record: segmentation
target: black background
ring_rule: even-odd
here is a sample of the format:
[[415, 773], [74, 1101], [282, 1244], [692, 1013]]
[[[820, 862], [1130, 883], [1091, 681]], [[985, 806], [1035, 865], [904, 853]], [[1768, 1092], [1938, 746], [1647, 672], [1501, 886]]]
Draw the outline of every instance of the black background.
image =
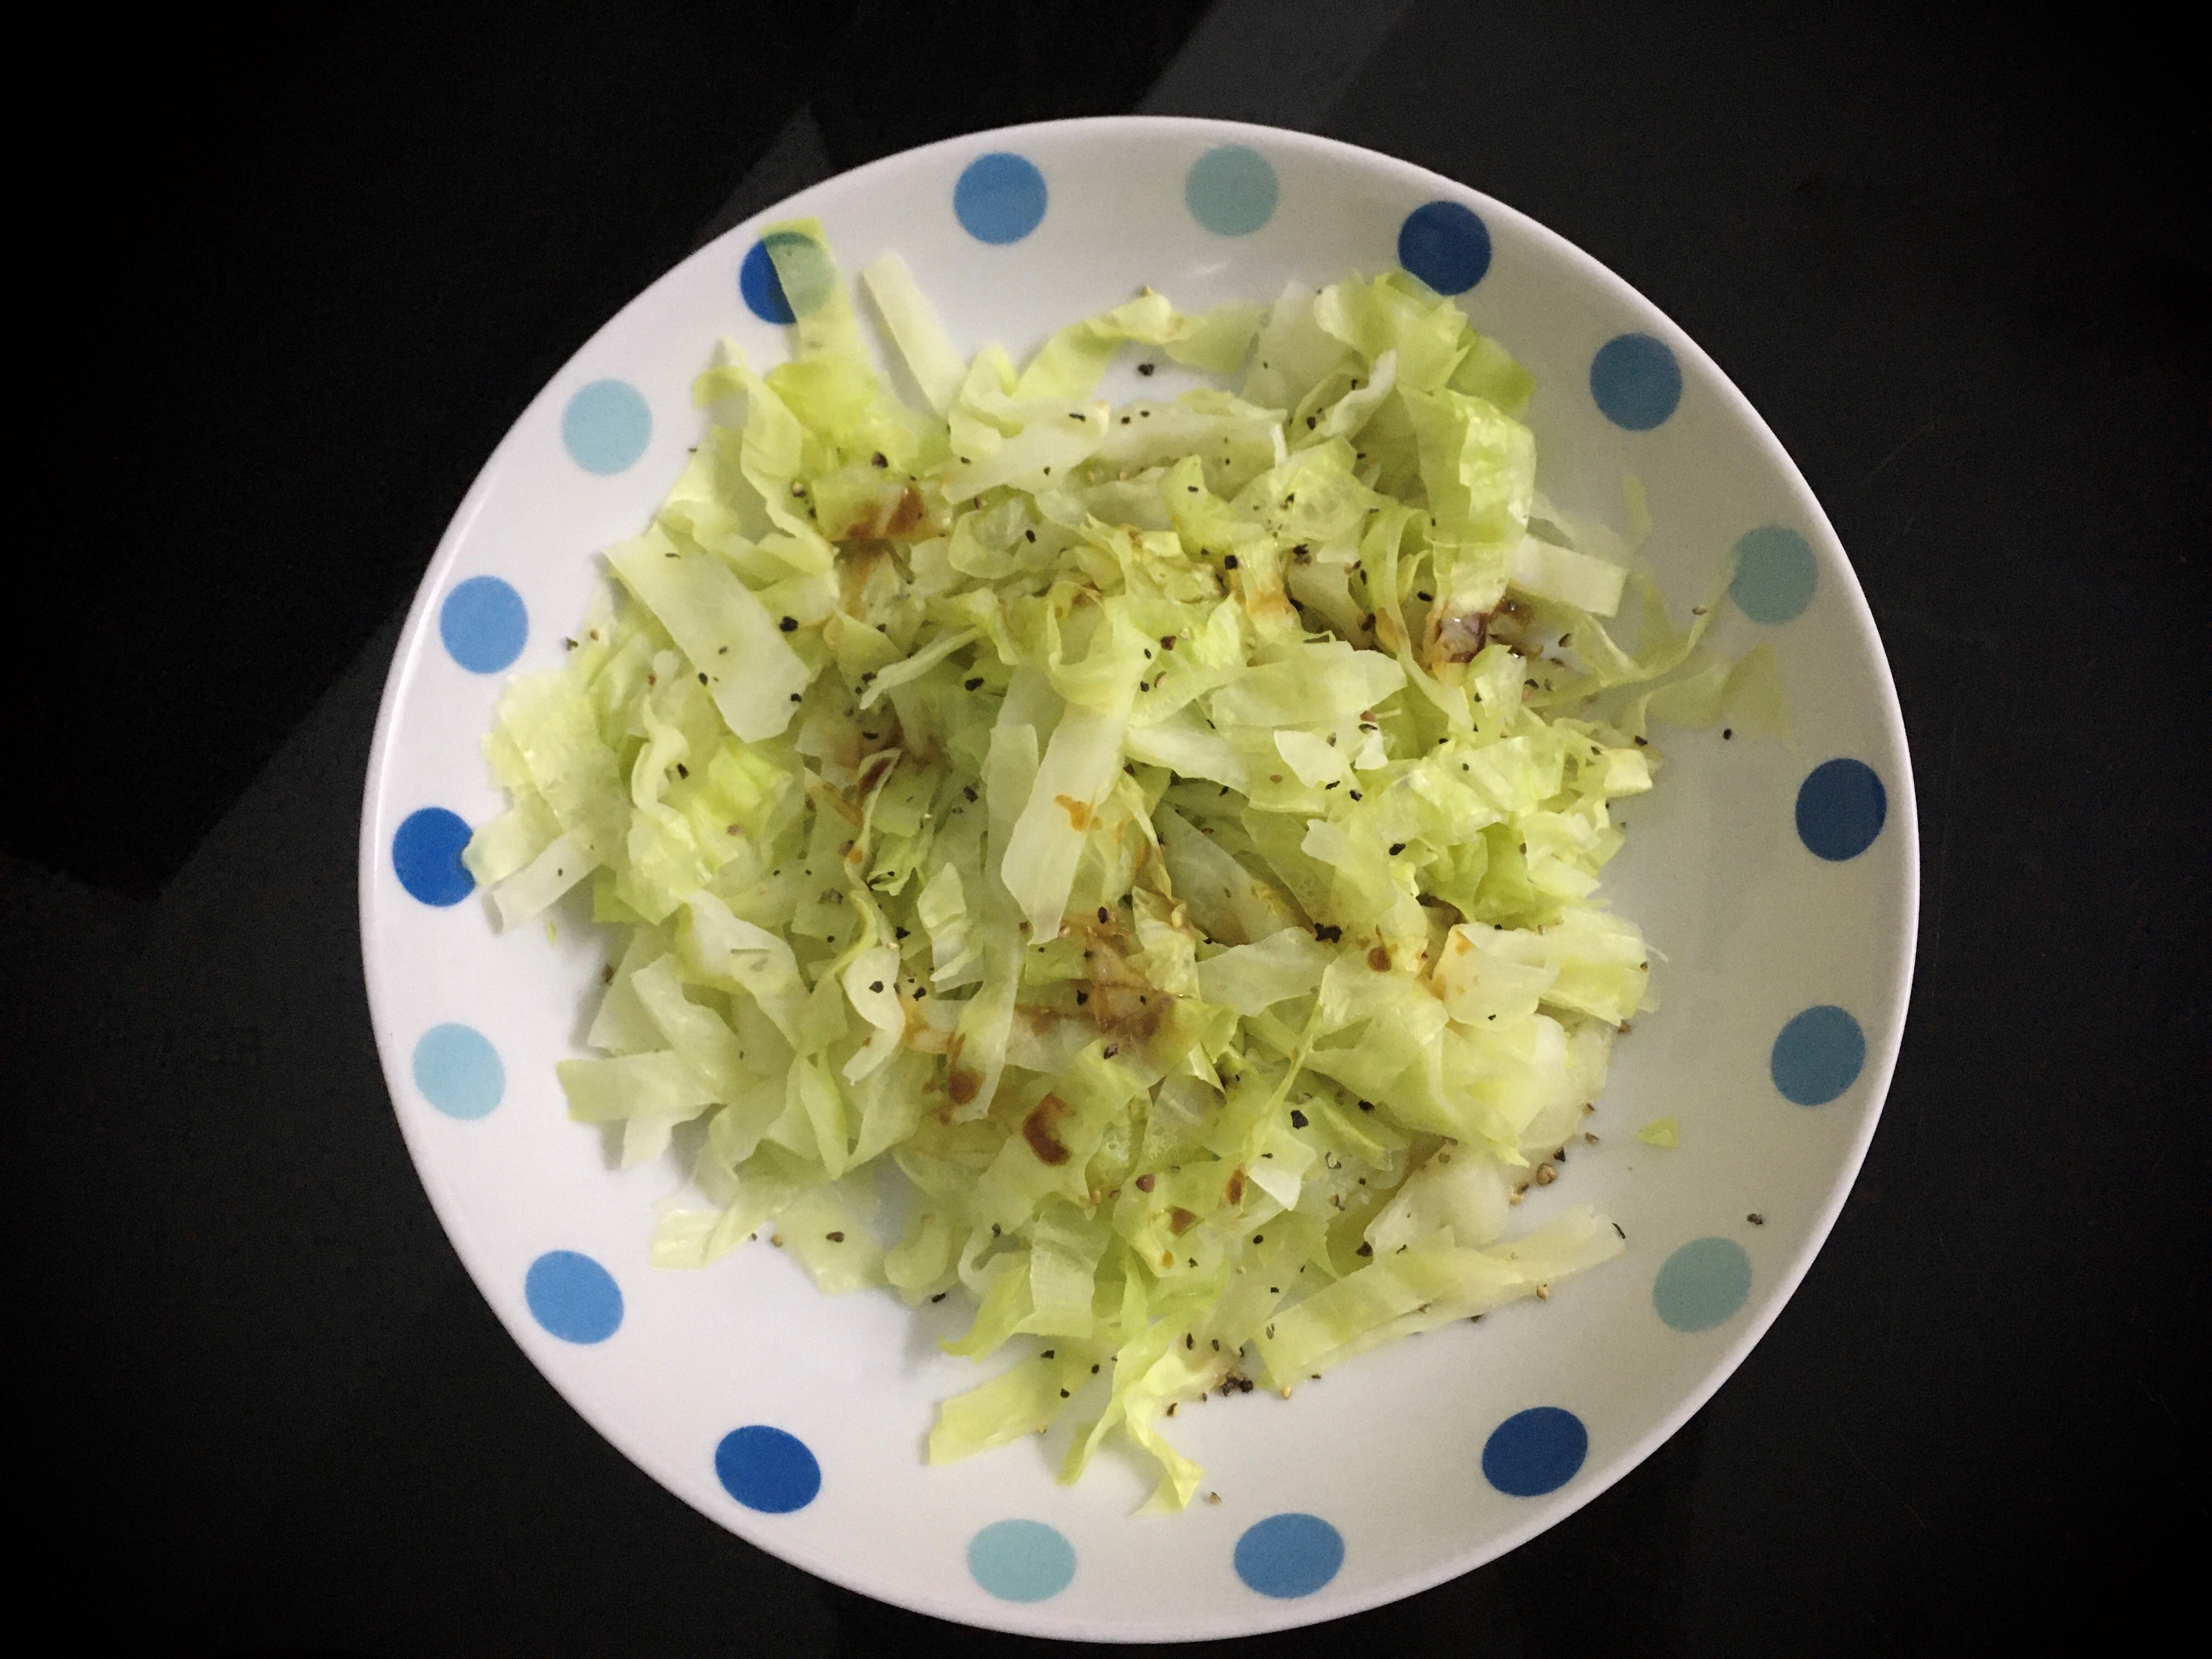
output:
[[[353, 912], [353, 837], [371, 720], [396, 618], [475, 469], [544, 379], [624, 300], [678, 258], [803, 105], [837, 168], [963, 130], [1139, 106], [1207, 8], [1145, 0], [1110, 7], [624, 5], [324, 15], [84, 37], [51, 71], [88, 130], [61, 131], [23, 191], [18, 260], [42, 295], [21, 318], [17, 609], [7, 660], [15, 782], [0, 795], [8, 1243], [17, 1364], [33, 1383], [12, 1437], [32, 1567], [94, 1574], [88, 1638], [185, 1652], [871, 1654], [921, 1644], [1013, 1649], [821, 1585], [705, 1522], [596, 1439], [498, 1328], [446, 1245], [404, 1158], [369, 1042]], [[1884, 634], [1912, 741], [1925, 868], [1920, 960], [1902, 1060], [1866, 1170], [1804, 1287], [1717, 1398], [1646, 1465], [1563, 1525], [1466, 1579], [1265, 1650], [1553, 1654], [1919, 1651], [2080, 1616], [2125, 1632], [2172, 1593], [2160, 1543], [2201, 1537], [2207, 1143], [2207, 564], [2212, 550], [2212, 240], [2195, 49], [2120, 8], [2045, 33], [2015, 13], [1880, 6], [1457, 6], [1419, 0], [1347, 56], [1325, 97], [1255, 50], [1176, 82], [1176, 110], [1279, 119], [1427, 164], [1533, 214], [1628, 278], [1708, 349], [1775, 428], [1835, 520]]]

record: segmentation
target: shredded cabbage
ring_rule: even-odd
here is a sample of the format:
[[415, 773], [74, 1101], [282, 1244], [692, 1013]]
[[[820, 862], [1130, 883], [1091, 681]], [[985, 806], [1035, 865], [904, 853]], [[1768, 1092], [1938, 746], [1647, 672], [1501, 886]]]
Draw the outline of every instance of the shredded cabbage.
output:
[[[924, 410], [902, 404], [874, 367], [818, 223], [794, 221], [765, 239], [799, 318], [794, 358], [762, 374], [726, 343], [696, 387], [709, 429], [651, 526], [605, 556], [611, 576], [561, 669], [511, 683], [485, 752], [513, 807], [476, 835], [465, 859], [510, 927], [587, 882], [595, 919], [626, 931], [581, 1057], [558, 1067], [572, 1118], [607, 1127], [625, 1164], [664, 1155], [683, 1129], [697, 1199], [664, 1210], [653, 1260], [697, 1266], [767, 1231], [829, 1291], [887, 1285], [912, 1304], [963, 1291], [978, 1310], [951, 1352], [980, 1360], [1013, 1343], [1025, 1358], [943, 1407], [927, 1455], [942, 1462], [1073, 1420], [1066, 1480], [1116, 1432], [1158, 1464], [1153, 1509], [1186, 1504], [1201, 1473], [1163, 1434], [1177, 1403], [1214, 1391], [1281, 1390], [1387, 1340], [1534, 1294], [1622, 1250], [1621, 1231], [1585, 1206], [1512, 1238], [1508, 1218], [1531, 1183], [1547, 1184], [1604, 1080], [1613, 1034], [1652, 1002], [1645, 942], [1595, 891], [1621, 837], [1609, 805], [1653, 785], [1648, 720], [1781, 721], [1771, 653], [1729, 665], [1704, 651], [1705, 614], [1676, 630], [1611, 532], [1575, 520], [1538, 493], [1527, 374], [1449, 302], [1401, 272], [1188, 317], [1153, 291], [1060, 331], [1021, 368], [995, 346], [964, 361], [902, 263], [878, 259], [863, 284]], [[1093, 395], [1117, 353], [1150, 348], [1243, 384], [1113, 406]], [[879, 1176], [894, 1170], [908, 1194], [898, 1236], [879, 1235]]]

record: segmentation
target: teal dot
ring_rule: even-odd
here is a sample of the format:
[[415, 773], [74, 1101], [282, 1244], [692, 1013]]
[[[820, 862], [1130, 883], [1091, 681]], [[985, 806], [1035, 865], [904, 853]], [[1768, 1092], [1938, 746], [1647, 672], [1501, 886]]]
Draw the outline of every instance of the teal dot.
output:
[[1784, 526], [1769, 525], [1748, 532], [1735, 544], [1737, 564], [1729, 592], [1739, 608], [1754, 622], [1772, 625], [1792, 621], [1808, 607], [1817, 584], [1817, 564], [1812, 550], [1802, 536]]
[[562, 1249], [543, 1254], [532, 1262], [525, 1278], [526, 1300], [535, 1320], [551, 1335], [573, 1344], [591, 1345], [604, 1341], [619, 1328], [623, 1316], [623, 1296], [611, 1274], [592, 1257]]
[[1692, 1240], [1673, 1252], [1656, 1277], [1652, 1293], [1655, 1310], [1663, 1322], [1674, 1329], [1687, 1333], [1703, 1331], [1723, 1323], [1740, 1310], [1749, 1293], [1753, 1273], [1747, 1255], [1737, 1243], [1726, 1237], [1710, 1237]]
[[1280, 1599], [1299, 1598], [1315, 1593], [1331, 1582], [1341, 1567], [1345, 1553], [1344, 1540], [1333, 1524], [1310, 1514], [1291, 1512], [1273, 1515], [1251, 1527], [1240, 1537], [1234, 1552], [1234, 1569], [1247, 1585], [1261, 1594]]
[[652, 433], [652, 414], [644, 397], [633, 386], [622, 380], [605, 379], [584, 386], [570, 398], [562, 416], [562, 443], [574, 460], [586, 471], [602, 476], [621, 473], [644, 454]]
[[1778, 1035], [1770, 1054], [1770, 1072], [1778, 1092], [1795, 1103], [1808, 1107], [1823, 1105], [1838, 1097], [1856, 1081], [1863, 1066], [1867, 1048], [1862, 1027], [1850, 1012], [1835, 1006], [1818, 1006], [1808, 1008], [1790, 1020]]
[[1074, 1575], [1077, 1559], [1073, 1547], [1062, 1534], [1045, 1522], [1012, 1518], [987, 1526], [970, 1540], [967, 1553], [969, 1570], [977, 1583], [989, 1594], [1004, 1601], [1030, 1603], [1048, 1599], [1066, 1588]]
[[1186, 203], [1194, 217], [1207, 229], [1223, 236], [1242, 236], [1257, 230], [1268, 222], [1277, 205], [1279, 189], [1276, 173], [1266, 158], [1248, 146], [1231, 144], [1210, 149], [1193, 164], [1186, 178]]
[[1683, 386], [1678, 362], [1667, 344], [1647, 334], [1630, 331], [1610, 339], [1594, 355], [1589, 375], [1593, 398], [1607, 418], [1624, 429], [1640, 432], [1653, 429], [1665, 422], [1678, 406]]
[[412, 1057], [412, 1072], [417, 1087], [432, 1106], [449, 1117], [471, 1121], [485, 1116], [501, 1103], [504, 1086], [503, 1067], [495, 1048], [477, 1030], [462, 1024], [445, 1024], [432, 1027], [417, 1041]]

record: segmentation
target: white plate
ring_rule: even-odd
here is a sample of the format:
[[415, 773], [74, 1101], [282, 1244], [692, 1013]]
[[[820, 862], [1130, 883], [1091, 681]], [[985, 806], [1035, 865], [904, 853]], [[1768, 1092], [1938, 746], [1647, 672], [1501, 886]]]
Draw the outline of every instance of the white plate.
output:
[[[394, 659], [369, 766], [361, 844], [362, 933], [375, 1031], [400, 1123], [434, 1207], [489, 1304], [544, 1373], [601, 1433], [672, 1492], [763, 1549], [858, 1591], [951, 1620], [1051, 1636], [1135, 1641], [1223, 1637], [1335, 1618], [1465, 1573], [1557, 1522], [1634, 1467], [1712, 1393], [1777, 1315], [1822, 1241], [1860, 1164], [1896, 1056], [1912, 962], [1918, 867], [1911, 774], [1893, 686], [1863, 597], [1825, 515], [1774, 436], [1705, 354], [1623, 282], [1546, 229], [1473, 190], [1402, 162], [1301, 134], [1193, 120], [1116, 118], [1009, 129], [892, 157], [814, 187], [699, 252], [638, 297], [553, 377], [484, 467], [432, 562]], [[934, 1405], [976, 1376], [934, 1345], [966, 1319], [955, 1303], [912, 1315], [886, 1292], [827, 1299], [765, 1243], [688, 1274], [649, 1267], [650, 1204], [673, 1185], [670, 1168], [611, 1172], [597, 1132], [567, 1121], [552, 1065], [577, 1048], [603, 945], [578, 911], [499, 937], [427, 810], [476, 824], [502, 806], [478, 750], [507, 675], [553, 666], [582, 614], [598, 549], [641, 527], [701, 431], [688, 389], [718, 336], [734, 335], [757, 364], [781, 357], [786, 332], [748, 310], [741, 276], [760, 223], [817, 215], [848, 273], [885, 251], [903, 254], [964, 349], [997, 339], [1020, 356], [1062, 324], [1154, 284], [1188, 310], [1408, 262], [1534, 371], [1541, 483], [1564, 506], [1623, 523], [1622, 477], [1641, 478], [1657, 530], [1645, 550], [1677, 606], [1692, 604], [1739, 543], [1746, 562], [1713, 636], [1725, 652], [1775, 645], [1795, 726], [1790, 741], [1668, 732], [1662, 786], [1622, 811], [1631, 830], [1607, 888], [1661, 949], [1661, 1012], [1639, 1021], [1561, 1182], [1531, 1194], [1522, 1221], [1587, 1200], [1622, 1220], [1628, 1255], [1534, 1301], [1370, 1355], [1285, 1401], [1261, 1392], [1185, 1409], [1173, 1426], [1221, 1498], [1167, 1519], [1133, 1516], [1151, 1477], [1109, 1458], [1074, 1488], [1054, 1484], [1058, 1434], [937, 1470], [921, 1459]], [[1679, 1150], [1651, 1149], [1633, 1131], [1663, 1113], [1680, 1121]], [[1123, 398], [1141, 384], [1125, 365], [1106, 392]]]

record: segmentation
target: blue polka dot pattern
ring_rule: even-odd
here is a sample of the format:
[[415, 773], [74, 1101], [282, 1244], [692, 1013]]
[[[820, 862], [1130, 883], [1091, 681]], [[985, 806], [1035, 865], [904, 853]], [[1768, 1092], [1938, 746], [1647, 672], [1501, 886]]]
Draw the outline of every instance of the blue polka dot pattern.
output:
[[1647, 431], [1662, 424], [1675, 410], [1683, 388], [1680, 368], [1673, 352], [1662, 342], [1644, 333], [1630, 332], [1608, 340], [1593, 357], [1589, 374], [1591, 392], [1601, 412], [1616, 425], [1631, 431]]
[[652, 435], [652, 411], [642, 395], [626, 381], [607, 378], [587, 384], [572, 396], [562, 415], [562, 441], [568, 453], [579, 465], [595, 475], [610, 476], [624, 471], [643, 454]]
[[1279, 185], [1273, 168], [1262, 155], [1245, 145], [1220, 145], [1203, 155], [1190, 168], [1186, 179], [1186, 203], [1192, 216], [1206, 228], [1222, 236], [1242, 236], [1258, 230], [1271, 220], [1278, 203]]
[[465, 821], [445, 808], [430, 807], [417, 810], [402, 822], [393, 837], [392, 853], [395, 872], [405, 891], [422, 903], [440, 907], [455, 905], [474, 890], [475, 878], [460, 860], [472, 833]]
[[1042, 173], [1024, 157], [1006, 152], [990, 152], [978, 157], [963, 171], [954, 191], [954, 210], [958, 222], [974, 238], [988, 244], [1005, 245], [1021, 240], [1036, 229], [1046, 213], [1048, 192]]
[[1786, 1098], [1802, 1106], [1819, 1106], [1834, 1100], [1855, 1082], [1863, 1067], [1866, 1048], [1863, 1033], [1856, 1020], [1843, 1008], [1824, 1005], [1808, 1008], [1787, 1023], [1776, 1038], [1770, 1054], [1770, 1072], [1778, 1091]]
[[731, 1431], [718, 1443], [714, 1455], [715, 1474], [725, 1489], [738, 1504], [762, 1513], [787, 1514], [803, 1508], [816, 1498], [821, 1486], [820, 1465], [804, 1442], [784, 1431], [756, 1424]]
[[985, 1528], [972, 1539], [967, 1551], [968, 1566], [975, 1582], [990, 1595], [1005, 1601], [1027, 1603], [1046, 1600], [1065, 1589], [1075, 1575], [1076, 1558], [1073, 1547], [1061, 1533], [1044, 1522], [1012, 1518]]
[[1796, 802], [1796, 823], [1801, 839], [1808, 848], [1824, 860], [1844, 862], [1864, 852], [1879, 836], [1886, 822], [1887, 793], [1879, 775], [1863, 762], [1847, 757], [1826, 761], [1808, 774], [1801, 785]]
[[1562, 1486], [1580, 1470], [1588, 1451], [1588, 1432], [1580, 1419], [1571, 1413], [1555, 1407], [1538, 1407], [1518, 1413], [1498, 1425], [1486, 1440], [1481, 1460], [1484, 1475], [1496, 1489], [1512, 1496], [1532, 1497], [1545, 1495]]
[[1710, 1237], [1691, 1241], [1673, 1252], [1654, 1279], [1653, 1305], [1662, 1321], [1674, 1330], [1687, 1333], [1704, 1331], [1724, 1322], [1742, 1307], [1750, 1290], [1752, 1272], [1748, 1256], [1739, 1243], [1727, 1237]]
[[588, 1255], [564, 1249], [548, 1252], [532, 1262], [525, 1278], [526, 1300], [534, 1318], [550, 1334], [573, 1344], [587, 1345], [605, 1341], [621, 1326], [624, 1301], [618, 1285], [605, 1268]]
[[1291, 1599], [1314, 1594], [1332, 1581], [1340, 1568], [1346, 1553], [1342, 1537], [1332, 1524], [1310, 1514], [1290, 1512], [1273, 1515], [1251, 1527], [1238, 1540], [1233, 1558], [1237, 1576], [1252, 1589], [1273, 1598]]
[[418, 1040], [412, 1055], [412, 1071], [416, 1087], [434, 1108], [449, 1117], [465, 1120], [481, 1119], [493, 1110], [503, 1097], [504, 1068], [495, 1048], [481, 1033], [465, 1024], [446, 1024], [433, 1027]]
[[447, 652], [461, 667], [480, 675], [496, 672], [508, 666], [518, 657], [528, 636], [527, 609], [519, 593], [506, 580], [481, 574], [461, 582], [448, 593], [440, 608], [440, 635]]
[[750, 311], [762, 320], [775, 325], [789, 325], [796, 322], [796, 315], [787, 300], [765, 242], [756, 240], [740, 264], [738, 282], [741, 298]]
[[1808, 605], [1817, 585], [1817, 565], [1812, 550], [1802, 536], [1783, 526], [1765, 526], [1746, 533], [1735, 543], [1736, 568], [1729, 592], [1740, 610], [1755, 622], [1773, 626], [1796, 619]]
[[1469, 290], [1483, 279], [1492, 261], [1492, 242], [1486, 226], [1474, 212], [1456, 202], [1434, 201], [1418, 208], [1401, 222], [1396, 251], [1401, 266], [1442, 295], [1455, 295]]

